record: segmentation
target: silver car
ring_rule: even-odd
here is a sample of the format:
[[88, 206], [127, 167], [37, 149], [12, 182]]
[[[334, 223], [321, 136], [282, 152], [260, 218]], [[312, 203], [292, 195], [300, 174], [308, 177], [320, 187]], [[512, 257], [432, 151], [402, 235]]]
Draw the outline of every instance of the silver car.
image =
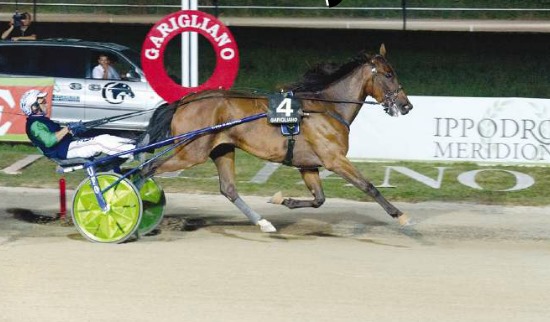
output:
[[[148, 84], [140, 67], [140, 54], [120, 44], [84, 41], [75, 39], [44, 39], [46, 40], [24, 42], [0, 41], [0, 77], [53, 77], [55, 81], [52, 106], [52, 119], [60, 122], [89, 121], [139, 111], [152, 111], [137, 116], [104, 124], [99, 128], [119, 130], [141, 131], [145, 129], [154, 109], [166, 103]], [[92, 70], [96, 66], [100, 54], [107, 55], [122, 78], [105, 80], [92, 78]]]

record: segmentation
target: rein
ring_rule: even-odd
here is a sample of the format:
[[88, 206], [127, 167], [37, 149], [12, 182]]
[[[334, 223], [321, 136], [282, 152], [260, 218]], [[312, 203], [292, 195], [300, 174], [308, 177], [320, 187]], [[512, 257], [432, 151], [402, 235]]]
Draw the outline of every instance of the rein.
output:
[[[318, 101], [334, 103], [345, 103], [362, 105], [365, 104], [376, 105], [380, 105], [380, 103], [373, 101], [346, 100], [339, 100], [327, 99], [312, 97], [308, 97], [292, 96], [295, 98], [305, 100]], [[181, 103], [184, 105], [198, 101], [206, 99], [215, 98], [227, 98], [250, 99], [257, 99], [266, 98], [266, 96], [260, 95], [233, 95], [217, 96], [213, 95], [211, 96], [207, 96], [201, 97], [188, 101]]]
[[[373, 101], [346, 100], [322, 99], [324, 98], [292, 96], [294, 98], [304, 100], [317, 101], [333, 103], [344, 103], [361, 105], [365, 104], [374, 105], [380, 105], [380, 103]], [[304, 110], [304, 113], [325, 113], [331, 117], [335, 119], [346, 127], [349, 132], [351, 125], [338, 114], [327, 110], [323, 111], [312, 111]], [[255, 99], [266, 98], [262, 95], [249, 95], [251, 96], [243, 95], [230, 95], [222, 97], [232, 98], [251, 99]], [[214, 98], [218, 98], [221, 96], [205, 96], [181, 103], [185, 105], [194, 102], [206, 99]]]
[[[121, 120], [132, 117], [137, 116], [151, 112], [156, 110], [158, 108], [152, 108], [146, 110], [140, 111], [136, 111], [109, 117], [88, 121], [82, 123], [85, 127], [90, 129], [111, 122]], [[18, 112], [0, 111], [0, 114], [8, 114], [22, 116], [27, 117], [27, 115], [23, 113]]]
[[156, 110], [158, 108], [152, 108], [147, 110], [131, 112], [114, 116], [83, 122], [82, 123], [87, 129], [91, 129], [107, 123], [125, 119], [149, 113]]
[[[83, 122], [82, 125], [87, 129], [92, 129], [107, 123], [126, 119], [155, 111], [158, 108], [152, 108], [147, 110], [131, 112], [114, 116]], [[182, 105], [186, 105], [192, 103], [203, 100], [215, 98], [222, 98], [226, 97], [230, 98], [251, 99], [256, 99], [267, 98], [263, 95], [227, 95], [223, 96], [217, 95], [209, 95], [211, 96], [206, 96], [195, 98], [185, 102], [180, 101]], [[325, 99], [312, 97], [295, 97], [298, 99], [334, 103], [365, 104], [377, 105], [379, 103], [371, 101], [340, 100]], [[325, 113], [334, 118], [344, 125], [349, 129], [350, 125], [340, 116], [329, 111], [317, 112], [319, 111], [303, 111], [307, 113]], [[25, 116], [25, 114], [21, 113], [4, 111], [0, 111], [3, 114], [11, 114]]]
[[338, 100], [326, 99], [311, 97], [299, 97], [297, 96], [296, 98], [305, 100], [318, 101], [334, 103], [345, 103], [362, 105], [365, 104], [375, 105], [379, 105], [381, 104], [375, 101], [369, 101], [349, 100]]
[[[317, 101], [333, 103], [344, 103], [361, 105], [365, 104], [376, 105], [381, 104], [374, 101], [369, 101], [347, 100], [336, 100], [326, 99], [311, 97], [297, 97], [297, 98], [305, 100]], [[338, 121], [346, 127], [349, 131], [351, 125], [338, 114], [330, 111], [322, 111], [324, 112], [318, 111], [303, 111], [306, 113], [325, 113]]]
[[[375, 101], [344, 100], [328, 99], [315, 97], [303, 96], [304, 97], [296, 96], [292, 96], [292, 98], [303, 100], [318, 101], [322, 102], [337, 103], [342, 103], [362, 105], [365, 104], [374, 105], [378, 105], [382, 104]], [[236, 94], [221, 96], [217, 95], [205, 96], [197, 98], [184, 102], [180, 101], [182, 105], [186, 105], [195, 102], [207, 99], [216, 98], [224, 98], [251, 99], [257, 99], [266, 98], [266, 94], [262, 93], [261, 95], [234, 95]], [[304, 110], [304, 113], [325, 113], [335, 119], [346, 127], [349, 132], [350, 124], [339, 115], [330, 111], [312, 111]]]
[[[92, 129], [107, 123], [126, 119], [155, 111], [158, 107], [141, 111], [137, 111], [99, 119], [83, 122], [82, 125], [87, 129]], [[185, 97], [180, 100], [180, 106], [203, 100], [214, 98], [226, 98], [249, 99], [259, 99], [266, 98], [267, 93], [259, 90], [253, 90], [262, 93], [258, 95], [258, 94], [251, 93], [251, 95], [213, 95], [200, 97], [189, 100], [190, 101], [181, 102]], [[328, 99], [306, 96], [302, 97], [298, 96], [292, 96], [297, 99], [333, 103], [342, 103], [362, 105], [364, 104], [375, 105], [379, 105], [380, 103], [373, 101], [346, 100], [332, 99]], [[321, 112], [317, 111], [303, 111], [306, 113], [325, 113], [334, 118], [344, 125], [349, 129], [350, 125], [340, 116], [329, 111], [325, 111]], [[9, 114], [27, 116], [22, 113], [4, 111], [0, 111], [0, 114]], [[401, 88], [400, 87], [397, 91], [387, 94], [396, 97]], [[196, 94], [195, 92], [187, 95], [191, 95]]]

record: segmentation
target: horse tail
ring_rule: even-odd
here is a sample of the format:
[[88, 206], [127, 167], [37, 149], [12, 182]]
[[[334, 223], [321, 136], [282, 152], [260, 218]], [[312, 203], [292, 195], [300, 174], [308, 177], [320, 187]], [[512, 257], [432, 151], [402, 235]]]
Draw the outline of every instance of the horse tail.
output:
[[149, 136], [148, 140], [149, 144], [157, 142], [171, 137], [171, 122], [175, 113], [179, 108], [183, 108], [192, 102], [201, 99], [201, 94], [208, 93], [211, 91], [204, 91], [201, 93], [196, 93], [194, 92], [187, 95], [178, 101], [174, 102], [170, 104], [161, 106], [155, 110], [150, 120], [146, 131], [138, 138], [138, 142], [141, 142], [148, 134]]
[[157, 142], [170, 137], [171, 135], [171, 122], [174, 114], [177, 109], [177, 102], [170, 104], [161, 106], [155, 110], [150, 120], [146, 131], [142, 134], [142, 138], [149, 134], [149, 144]]

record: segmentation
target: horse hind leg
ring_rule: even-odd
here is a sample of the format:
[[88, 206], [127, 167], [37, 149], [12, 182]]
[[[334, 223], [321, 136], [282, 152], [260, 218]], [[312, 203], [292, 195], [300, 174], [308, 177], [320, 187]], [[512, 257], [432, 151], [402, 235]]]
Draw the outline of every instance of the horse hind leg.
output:
[[262, 232], [271, 233], [276, 232], [276, 228], [268, 221], [264, 219], [244, 202], [240, 197], [237, 191], [235, 183], [235, 151], [233, 146], [219, 146], [211, 153], [211, 157], [215, 164], [216, 165], [219, 177], [220, 189], [221, 194], [230, 200], [254, 225], [258, 225]]
[[187, 153], [183, 150], [180, 150], [169, 156], [165, 158], [161, 158], [145, 165], [140, 172], [143, 177], [149, 177], [167, 172], [172, 172], [187, 169], [199, 164], [203, 163], [208, 160], [208, 153]]
[[329, 170], [339, 175], [359, 189], [373, 198], [388, 214], [394, 218], [397, 218], [400, 225], [405, 226], [411, 225], [412, 223], [408, 216], [399, 210], [386, 199], [373, 184], [363, 177], [362, 175], [353, 165], [348, 159], [344, 157], [336, 158], [331, 160], [330, 164], [325, 164], [325, 167]]
[[291, 209], [309, 207], [318, 208], [325, 202], [325, 198], [318, 169], [301, 169], [300, 171], [302, 178], [308, 189], [312, 194], [315, 198], [312, 200], [301, 200], [289, 198], [283, 198], [281, 193], [279, 192], [273, 196], [270, 202], [276, 204], [281, 204]]

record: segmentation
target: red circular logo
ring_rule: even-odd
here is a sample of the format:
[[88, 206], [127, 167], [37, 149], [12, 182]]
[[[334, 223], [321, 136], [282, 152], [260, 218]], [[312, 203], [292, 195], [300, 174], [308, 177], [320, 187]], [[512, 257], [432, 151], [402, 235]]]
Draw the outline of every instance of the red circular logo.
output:
[[[142, 46], [141, 59], [143, 70], [148, 81], [152, 87], [162, 98], [171, 103], [190, 93], [210, 89], [229, 89], [233, 84], [238, 72], [239, 62], [239, 54], [237, 45], [232, 35], [226, 26], [213, 16], [196, 10], [183, 10], [164, 17], [151, 28]], [[183, 32], [197, 32], [209, 40], [217, 56], [215, 69], [211, 77], [204, 83], [196, 87], [184, 87], [174, 82], [168, 75], [164, 67], [164, 51], [170, 40]]]

